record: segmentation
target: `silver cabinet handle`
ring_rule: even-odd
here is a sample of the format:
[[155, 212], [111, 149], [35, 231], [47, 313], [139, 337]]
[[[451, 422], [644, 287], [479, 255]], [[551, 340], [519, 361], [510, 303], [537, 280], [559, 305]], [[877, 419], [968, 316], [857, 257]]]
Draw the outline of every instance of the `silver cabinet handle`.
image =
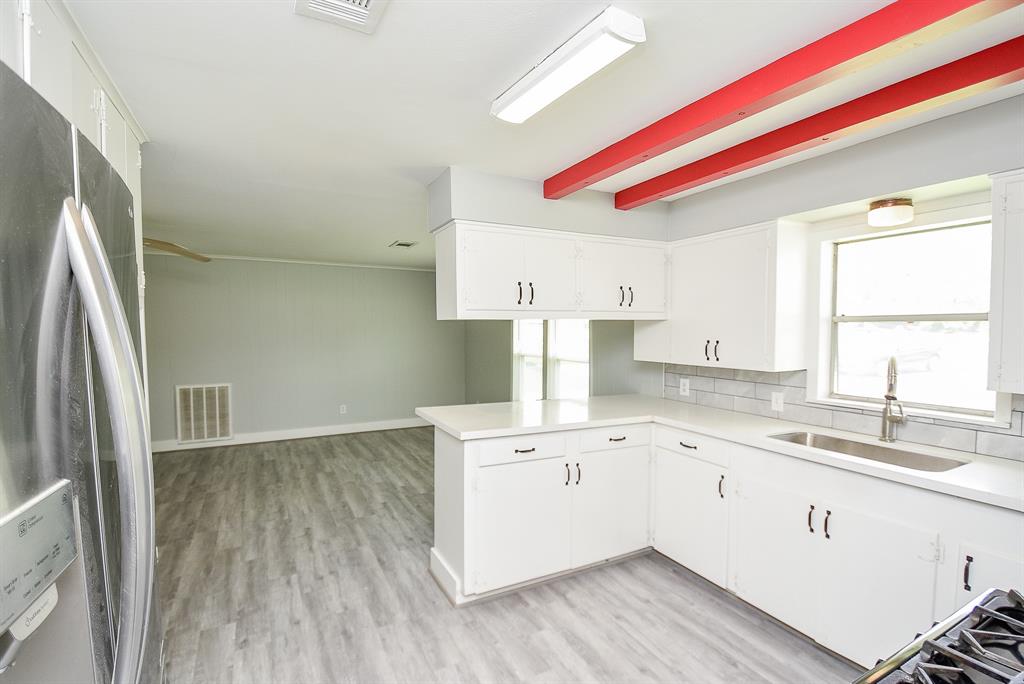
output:
[[698, 446], [688, 444], [681, 441], [679, 443], [680, 447], [681, 446], [688, 449], [697, 450]]
[[155, 554], [153, 474], [150, 457], [147, 413], [142, 384], [128, 323], [94, 219], [85, 205], [80, 213], [71, 197], [64, 201], [62, 214], [70, 264], [82, 299], [108, 403], [118, 481], [121, 519], [121, 598], [119, 608], [118, 646], [114, 657], [113, 682], [138, 683], [147, 634], [154, 577]]

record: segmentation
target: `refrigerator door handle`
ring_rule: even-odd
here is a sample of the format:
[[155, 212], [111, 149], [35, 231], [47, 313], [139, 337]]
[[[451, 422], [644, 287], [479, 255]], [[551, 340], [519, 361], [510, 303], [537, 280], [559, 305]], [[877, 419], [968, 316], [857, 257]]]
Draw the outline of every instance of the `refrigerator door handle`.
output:
[[129, 326], [95, 222], [87, 205], [79, 213], [74, 198], [64, 200], [63, 219], [70, 263], [83, 302], [110, 411], [121, 511], [121, 593], [119, 607], [119, 623], [113, 673], [113, 684], [135, 684], [139, 681], [151, 607], [155, 565], [154, 496], [146, 404]]

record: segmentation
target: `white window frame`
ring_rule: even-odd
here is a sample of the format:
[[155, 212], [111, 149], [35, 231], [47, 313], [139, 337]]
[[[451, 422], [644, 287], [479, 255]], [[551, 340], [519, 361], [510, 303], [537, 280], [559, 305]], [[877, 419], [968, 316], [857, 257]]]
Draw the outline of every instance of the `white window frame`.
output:
[[[550, 354], [549, 340], [551, 333], [551, 324], [554, 319], [538, 319], [543, 321], [543, 337], [541, 363], [542, 371], [542, 395], [541, 400], [549, 400], [554, 388], [553, 375], [550, 371], [549, 365], [553, 361], [558, 362]], [[516, 326], [519, 321], [514, 319], [511, 326], [512, 344], [512, 401], [519, 401], [519, 375], [517, 368], [520, 358], [527, 356], [516, 352]], [[588, 377], [588, 397], [593, 389], [593, 339], [590, 327], [591, 321], [587, 321], [588, 325], [588, 344], [587, 355]], [[569, 360], [574, 363], [579, 361]]]
[[[898, 228], [874, 228], [867, 225], [863, 214], [813, 224], [810, 234], [810, 273], [817, 276], [810, 278], [808, 290], [808, 310], [816, 313], [814, 325], [809, 326], [807, 388], [807, 402], [828, 407], [853, 408], [869, 414], [880, 414], [882, 407], [881, 395], [877, 400], [833, 394], [836, 349], [835, 282], [835, 243], [920, 232], [925, 230], [991, 221], [991, 198], [989, 192], [980, 192], [919, 204], [914, 221]], [[1010, 427], [1012, 395], [998, 393], [994, 414], [912, 403], [905, 403], [907, 415], [995, 427]], [[965, 319], [962, 315], [942, 314], [937, 316], [908, 317], [904, 316], [889, 317], [883, 316], [843, 317], [845, 321], [863, 320], [909, 319], [978, 320], [977, 315]]]

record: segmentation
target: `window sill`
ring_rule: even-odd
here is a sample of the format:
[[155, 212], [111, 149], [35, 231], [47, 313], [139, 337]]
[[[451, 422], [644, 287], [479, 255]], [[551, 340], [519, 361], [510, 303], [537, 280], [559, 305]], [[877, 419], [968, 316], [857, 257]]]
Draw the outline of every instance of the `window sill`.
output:
[[[911, 407], [905, 407], [904, 412], [909, 419], [916, 420], [925, 419], [924, 422], [933, 422], [937, 421], [993, 428], [1011, 428], [1011, 423], [1009, 414], [1005, 419], [997, 416], [984, 416], [972, 414]], [[866, 414], [880, 416], [882, 412], [882, 406], [876, 403], [834, 398], [830, 397], [824, 398], [807, 398], [806, 403], [826, 407], [853, 409], [859, 410]]]

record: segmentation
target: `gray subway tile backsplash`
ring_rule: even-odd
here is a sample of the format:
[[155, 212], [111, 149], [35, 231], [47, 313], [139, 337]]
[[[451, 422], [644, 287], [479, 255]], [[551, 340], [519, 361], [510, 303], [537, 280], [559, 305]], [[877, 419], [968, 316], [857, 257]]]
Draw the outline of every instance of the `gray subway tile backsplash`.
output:
[[[668, 364], [665, 369], [664, 398], [807, 424], [872, 435], [879, 433], [879, 411], [811, 404], [806, 401], [806, 371], [768, 372], [686, 366]], [[898, 428], [897, 436], [899, 440], [1000, 457], [1024, 460], [1024, 395], [1014, 395], [1012, 402], [1012, 420], [1009, 428], [991, 427], [916, 416]], [[774, 391], [784, 394], [784, 409], [781, 413], [771, 410], [771, 395]], [[678, 391], [680, 378], [689, 379], [690, 395], [682, 396]]]

